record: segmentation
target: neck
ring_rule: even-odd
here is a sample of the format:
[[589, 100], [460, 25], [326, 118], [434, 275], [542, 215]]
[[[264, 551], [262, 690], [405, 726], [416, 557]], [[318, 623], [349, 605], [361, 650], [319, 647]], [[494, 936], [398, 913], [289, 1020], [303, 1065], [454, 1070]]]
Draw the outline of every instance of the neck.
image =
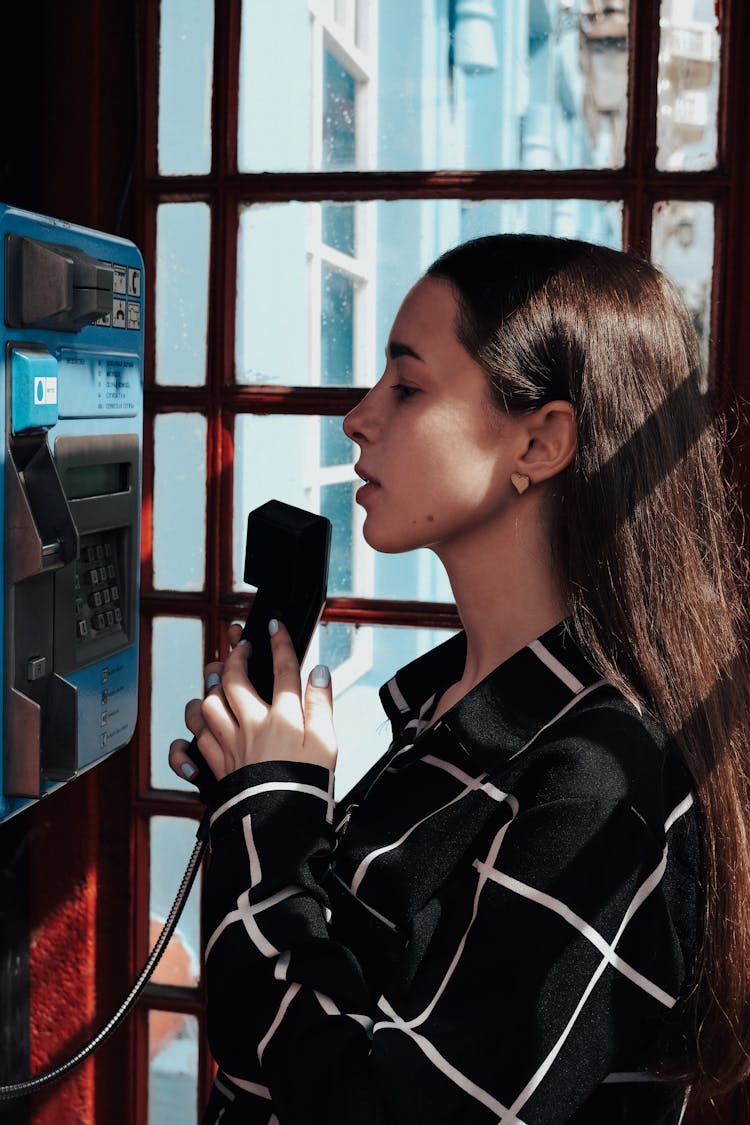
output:
[[567, 600], [555, 573], [548, 540], [541, 534], [538, 522], [526, 521], [527, 532], [516, 522], [512, 536], [483, 533], [478, 541], [441, 548], [439, 554], [448, 574], [459, 614], [467, 639], [466, 665], [455, 694], [467, 692], [500, 664], [524, 646], [564, 619], [568, 612]]

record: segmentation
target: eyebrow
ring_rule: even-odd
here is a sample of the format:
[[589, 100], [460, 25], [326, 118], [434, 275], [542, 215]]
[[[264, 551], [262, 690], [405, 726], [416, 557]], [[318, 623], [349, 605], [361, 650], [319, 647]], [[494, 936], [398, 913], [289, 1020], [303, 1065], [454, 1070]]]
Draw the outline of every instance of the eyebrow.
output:
[[398, 341], [392, 341], [388, 344], [387, 351], [387, 355], [392, 359], [396, 359], [405, 356], [411, 357], [423, 362], [422, 357], [412, 348], [408, 344]]

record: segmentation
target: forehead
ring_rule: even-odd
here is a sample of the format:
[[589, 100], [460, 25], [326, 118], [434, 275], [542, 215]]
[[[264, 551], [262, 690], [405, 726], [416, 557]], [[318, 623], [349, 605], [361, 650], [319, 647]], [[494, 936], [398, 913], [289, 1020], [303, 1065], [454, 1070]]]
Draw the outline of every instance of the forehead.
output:
[[451, 284], [444, 279], [424, 277], [413, 286], [404, 299], [393, 322], [391, 337], [399, 340], [402, 333], [415, 332], [428, 336], [451, 337], [455, 340], [455, 325], [458, 312], [458, 303]]

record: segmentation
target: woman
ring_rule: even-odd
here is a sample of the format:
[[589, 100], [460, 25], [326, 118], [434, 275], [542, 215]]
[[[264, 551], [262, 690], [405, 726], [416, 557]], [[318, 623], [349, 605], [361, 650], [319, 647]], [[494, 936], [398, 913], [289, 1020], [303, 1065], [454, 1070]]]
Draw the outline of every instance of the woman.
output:
[[[748, 704], [738, 557], [728, 530], [716, 434], [708, 419], [693, 326], [672, 286], [646, 262], [592, 245], [530, 236], [494, 236], [463, 245], [442, 256], [408, 294], [391, 329], [384, 376], [345, 420], [345, 432], [358, 446], [365, 539], [378, 551], [431, 547], [447, 569], [464, 631], [398, 673], [380, 693], [395, 736], [386, 757], [334, 808], [333, 779], [336, 751], [328, 670], [316, 668], [302, 698], [298, 667], [284, 626], [271, 622], [276, 692], [271, 708], [258, 698], [246, 676], [246, 647], [235, 646], [224, 664], [209, 664], [207, 698], [188, 704], [185, 721], [219, 781], [212, 796], [212, 858], [203, 889], [209, 1036], [220, 1069], [205, 1121], [328, 1122], [677, 1123], [691, 1085], [696, 1100], [733, 1086], [747, 1073], [749, 963], [746, 731]], [[173, 768], [190, 770], [181, 739], [170, 749]]]

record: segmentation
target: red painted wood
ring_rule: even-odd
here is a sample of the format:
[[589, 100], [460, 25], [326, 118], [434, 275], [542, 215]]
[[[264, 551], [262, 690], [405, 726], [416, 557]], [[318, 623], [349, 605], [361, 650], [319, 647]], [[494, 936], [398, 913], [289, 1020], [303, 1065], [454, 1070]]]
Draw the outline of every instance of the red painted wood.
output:
[[[637, 170], [627, 167], [623, 169], [560, 170], [551, 172], [513, 169], [502, 170], [317, 172], [241, 173], [229, 175], [220, 188], [237, 202], [340, 201], [377, 199], [385, 200], [435, 198], [500, 199], [548, 199], [587, 198], [618, 199], [628, 196], [640, 186]], [[217, 183], [206, 177], [152, 177], [142, 185], [151, 198], [164, 202], [208, 200]], [[668, 192], [680, 188], [693, 194], [702, 192], [705, 184], [726, 183], [721, 172], [657, 172], [648, 170], [648, 178]]]
[[[37, 1074], [65, 1058], [81, 1045], [95, 1020], [96, 911], [99, 874], [96, 861], [99, 809], [95, 788], [87, 777], [67, 786], [66, 790], [33, 811], [37, 832], [48, 848], [54, 840], [56, 878], [52, 880], [46, 866], [46, 848], [36, 849], [32, 861], [32, 915], [36, 920], [31, 935], [31, 1072]], [[41, 1093], [34, 1100], [34, 1120], [42, 1125], [51, 1125], [61, 1120], [94, 1121], [94, 1061], [89, 1061], [62, 1085]], [[71, 824], [77, 824], [77, 831], [70, 831]]]

